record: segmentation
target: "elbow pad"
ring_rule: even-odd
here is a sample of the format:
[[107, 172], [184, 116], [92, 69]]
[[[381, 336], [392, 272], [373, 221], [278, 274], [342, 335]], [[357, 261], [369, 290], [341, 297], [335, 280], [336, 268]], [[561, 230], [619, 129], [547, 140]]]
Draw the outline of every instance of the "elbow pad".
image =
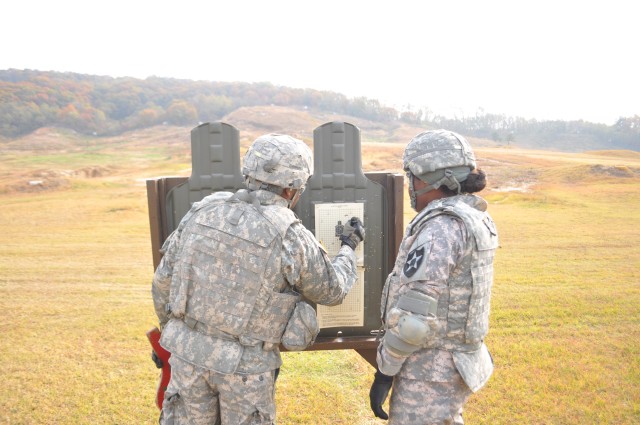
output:
[[403, 357], [407, 357], [425, 345], [426, 342], [433, 337], [434, 333], [433, 327], [435, 320], [435, 315], [437, 308], [437, 300], [422, 293], [411, 290], [401, 296], [396, 307], [389, 311], [388, 330], [385, 334], [383, 342], [386, 349], [397, 356]]

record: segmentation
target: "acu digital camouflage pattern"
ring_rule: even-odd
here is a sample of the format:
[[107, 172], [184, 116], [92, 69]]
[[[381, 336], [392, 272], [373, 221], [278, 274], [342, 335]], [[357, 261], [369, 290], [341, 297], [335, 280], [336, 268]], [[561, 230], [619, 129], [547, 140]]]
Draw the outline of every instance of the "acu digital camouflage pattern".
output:
[[[414, 218], [408, 227], [393, 271], [385, 284], [381, 306], [386, 332], [395, 332], [387, 314], [397, 306], [399, 296], [410, 290], [422, 292], [438, 300], [436, 319], [427, 321], [427, 325], [434, 330], [433, 337], [424, 342], [423, 348], [406, 357], [402, 357], [385, 348], [384, 338], [378, 350], [378, 367], [383, 374], [395, 375], [390, 417], [390, 424], [462, 423], [461, 413], [463, 404], [471, 393], [479, 390], [489, 378], [493, 370], [492, 360], [483, 341], [488, 329], [489, 302], [493, 277], [493, 257], [498, 244], [497, 231], [486, 210], [487, 204], [483, 199], [474, 195], [460, 195], [433, 201]], [[442, 416], [451, 418], [449, 422], [437, 422]]]
[[[189, 363], [173, 355], [170, 360], [172, 371], [172, 378], [169, 384], [160, 423], [168, 425], [221, 424], [274, 424], [276, 418], [275, 401], [274, 371], [248, 375], [236, 374], [223, 375]], [[199, 402], [186, 403], [182, 400], [198, 400]]]
[[472, 393], [463, 380], [460, 374], [456, 372], [456, 368], [450, 352], [442, 350], [431, 350], [435, 355], [430, 359], [434, 370], [432, 380], [400, 378], [394, 379], [394, 388], [390, 400], [389, 425], [463, 424], [462, 408]]
[[183, 233], [184, 240], [183, 251], [175, 265], [170, 308], [173, 316], [183, 318], [188, 325], [201, 324], [201, 331], [206, 334], [226, 333], [238, 338], [243, 345], [255, 345], [256, 340], [278, 344], [288, 320], [300, 296], [291, 290], [280, 292], [280, 265], [282, 241], [289, 226], [297, 220], [291, 211], [273, 205], [257, 206], [242, 201], [237, 197], [230, 197], [226, 201], [203, 208], [187, 225]]
[[476, 163], [474, 154], [467, 140], [462, 136], [456, 133], [446, 130], [434, 130], [424, 132], [419, 134], [412, 139], [406, 147], [403, 156], [403, 169], [409, 171], [414, 175], [420, 178], [426, 174], [449, 168], [460, 167], [466, 168], [470, 171], [476, 168]]
[[[231, 392], [215, 396], [215, 391], [205, 393], [214, 398], [200, 405], [191, 398], [190, 388], [199, 395], [197, 388], [214, 388], [211, 383], [237, 376], [254, 381], [282, 365], [278, 344], [289, 317], [301, 295], [318, 304], [333, 305], [341, 303], [357, 279], [355, 253], [350, 247], [343, 247], [334, 259], [330, 260], [315, 238], [293, 215], [287, 207], [287, 200], [276, 194], [263, 190], [251, 191], [242, 190], [233, 195], [229, 193], [211, 195], [195, 204], [163, 246], [164, 255], [155, 273], [152, 288], [154, 304], [162, 329], [161, 345], [180, 360], [195, 367], [198, 373], [183, 377], [176, 371], [165, 397], [164, 418], [180, 416], [179, 411], [199, 412], [188, 418], [206, 417], [212, 409], [224, 397], [227, 403], [245, 406], [240, 410], [254, 412], [246, 417], [239, 410], [229, 423], [271, 423], [275, 415], [275, 405], [258, 406], [238, 392]], [[273, 415], [256, 412], [273, 410]], [[273, 392], [273, 381], [269, 381], [269, 391]], [[217, 392], [229, 387], [217, 386]]]
[[282, 345], [289, 351], [296, 351], [303, 350], [312, 345], [320, 330], [319, 327], [315, 310], [309, 304], [304, 301], [299, 301], [296, 305], [294, 311], [287, 324], [281, 340]]
[[307, 180], [313, 173], [313, 164], [311, 151], [302, 141], [286, 135], [270, 134], [257, 138], [244, 156], [242, 174], [258, 181], [284, 188], [299, 189], [306, 185]]
[[[443, 185], [459, 194], [461, 190], [460, 183], [466, 180], [469, 174], [476, 166], [475, 157], [466, 139], [456, 133], [445, 130], [435, 130], [421, 133], [412, 139], [405, 149], [403, 156], [403, 166], [409, 180], [409, 192], [411, 207], [415, 209], [417, 204], [417, 198], [421, 195], [435, 189]], [[414, 176], [428, 184], [417, 191], [414, 186]]]

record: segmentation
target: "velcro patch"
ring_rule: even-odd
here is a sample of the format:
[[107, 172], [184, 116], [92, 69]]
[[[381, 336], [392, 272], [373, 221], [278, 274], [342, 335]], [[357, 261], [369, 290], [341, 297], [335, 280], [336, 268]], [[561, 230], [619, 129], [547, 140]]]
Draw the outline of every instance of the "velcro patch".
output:
[[419, 247], [413, 250], [409, 253], [405, 264], [403, 270], [405, 276], [410, 277], [414, 275], [417, 271], [422, 263], [424, 258], [424, 246]]

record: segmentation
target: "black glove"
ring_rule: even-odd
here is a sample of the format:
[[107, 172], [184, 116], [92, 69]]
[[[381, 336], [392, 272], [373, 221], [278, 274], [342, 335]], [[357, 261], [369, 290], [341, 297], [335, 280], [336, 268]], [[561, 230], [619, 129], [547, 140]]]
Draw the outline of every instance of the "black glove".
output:
[[377, 370], [374, 376], [375, 377], [371, 387], [369, 396], [370, 398], [370, 405], [373, 412], [376, 417], [386, 420], [388, 420], [388, 414], [381, 408], [387, 398], [393, 382], [393, 376], [388, 376], [383, 374]]
[[157, 356], [156, 352], [152, 350], [152, 354], [151, 357], [155, 364], [157, 368], [161, 369], [163, 366], [163, 361]]
[[[353, 217], [345, 224], [336, 226], [336, 231], [337, 235], [341, 241], [341, 245], [347, 245], [355, 251], [355, 250], [359, 243], [365, 239], [365, 229], [361, 220], [357, 217]], [[342, 227], [342, 231], [338, 234], [338, 228]]]

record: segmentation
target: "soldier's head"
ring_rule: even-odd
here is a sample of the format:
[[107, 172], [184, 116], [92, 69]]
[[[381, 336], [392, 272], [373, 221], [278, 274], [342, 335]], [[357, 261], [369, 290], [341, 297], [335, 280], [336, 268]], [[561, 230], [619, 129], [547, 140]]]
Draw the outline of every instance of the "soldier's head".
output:
[[423, 132], [414, 137], [406, 146], [403, 156], [403, 167], [409, 180], [409, 192], [412, 208], [419, 211], [425, 205], [418, 205], [418, 198], [422, 195], [436, 191], [428, 197], [427, 203], [432, 199], [459, 194], [466, 191], [461, 185], [476, 168], [475, 156], [471, 147], [464, 137], [451, 131], [441, 129]]
[[313, 173], [313, 163], [311, 150], [302, 141], [287, 135], [275, 134], [267, 134], [256, 139], [246, 153], [243, 160], [242, 172], [245, 177], [245, 184], [249, 190], [268, 190], [288, 199], [290, 208], [294, 207], [308, 180]]

